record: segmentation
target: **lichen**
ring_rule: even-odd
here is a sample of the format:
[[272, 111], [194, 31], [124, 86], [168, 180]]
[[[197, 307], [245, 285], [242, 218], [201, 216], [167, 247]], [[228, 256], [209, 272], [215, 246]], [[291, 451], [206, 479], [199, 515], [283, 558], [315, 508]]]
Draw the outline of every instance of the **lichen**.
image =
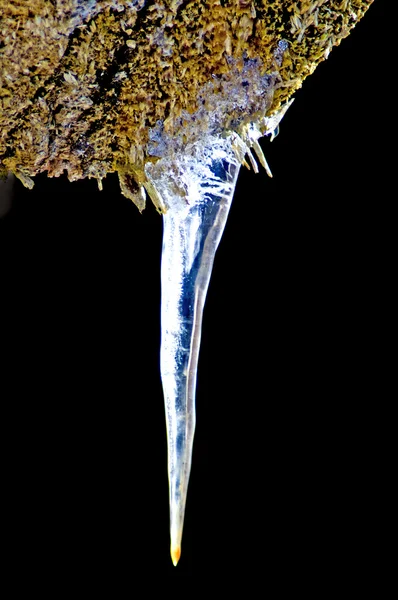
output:
[[258, 89], [252, 83], [238, 91], [235, 85], [228, 87], [237, 64], [243, 71], [252, 60], [259, 66], [259, 82], [274, 78], [272, 102], [267, 103], [267, 117], [277, 113], [303, 81], [356, 24], [373, 0], [206, 0], [111, 1], [51, 0], [0, 0], [0, 168], [13, 172], [28, 183], [38, 173], [47, 172], [49, 176], [58, 176], [65, 171], [71, 181], [92, 176], [100, 181], [110, 172], [119, 171], [125, 177], [134, 177], [141, 187], [144, 182], [145, 162], [156, 160], [156, 136], [161, 126], [166, 131], [200, 110], [205, 89], [218, 94], [224, 106], [227, 93], [234, 94], [236, 109], [224, 111], [218, 127], [237, 132], [245, 116], [262, 110], [261, 100], [257, 109]]

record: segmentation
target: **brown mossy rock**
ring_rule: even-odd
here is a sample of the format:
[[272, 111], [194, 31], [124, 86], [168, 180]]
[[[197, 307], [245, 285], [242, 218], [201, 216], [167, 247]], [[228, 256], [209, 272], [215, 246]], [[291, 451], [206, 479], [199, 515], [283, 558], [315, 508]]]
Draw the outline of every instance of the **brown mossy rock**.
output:
[[[149, 159], [147, 149], [149, 131], [160, 122], [172, 134], [174, 121], [185, 111], [195, 113], [200, 92], [207, 83], [221, 77], [227, 78], [233, 60], [238, 65], [252, 59], [260, 60], [262, 74], [277, 73], [278, 79], [268, 111], [271, 115], [301, 86], [302, 82], [342, 39], [346, 37], [374, 0], [189, 0], [128, 1], [124, 0], [0, 0], [0, 170], [13, 172], [28, 186], [34, 185], [30, 178], [43, 171], [55, 177], [66, 171], [70, 180], [93, 176], [100, 181], [108, 172], [119, 171], [124, 194], [133, 188], [132, 178], [141, 185], [144, 179], [143, 165]], [[225, 127], [230, 126], [232, 115], [226, 115]]]

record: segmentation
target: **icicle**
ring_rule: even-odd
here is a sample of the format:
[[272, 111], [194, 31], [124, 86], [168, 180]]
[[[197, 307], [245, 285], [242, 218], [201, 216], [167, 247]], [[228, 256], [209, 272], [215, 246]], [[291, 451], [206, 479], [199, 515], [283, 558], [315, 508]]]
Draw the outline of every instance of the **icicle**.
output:
[[[242, 164], [258, 172], [258, 166], [251, 148], [271, 178], [270, 170], [258, 141], [262, 134], [271, 134], [279, 124], [280, 114], [261, 118], [270, 107], [277, 78], [271, 75], [262, 75], [259, 61], [247, 59], [238, 69], [231, 58], [229, 71], [215, 82], [208, 82], [198, 95], [198, 110], [192, 114], [187, 111], [173, 117], [172, 135], [163, 121], [158, 121], [150, 131], [146, 152], [152, 158], [144, 163], [134, 147], [130, 149], [130, 170], [138, 184], [143, 186], [164, 219], [164, 232], [161, 273], [162, 282], [161, 335], [161, 373], [164, 395], [168, 443], [168, 465], [170, 496], [170, 529], [172, 562], [176, 565], [179, 559], [195, 426], [195, 392], [203, 310], [215, 254], [227, 220], [239, 170]], [[238, 107], [245, 107], [245, 115], [251, 112], [258, 116], [251, 121], [240, 118]], [[230, 115], [231, 131], [221, 126], [225, 115]]]
[[147, 172], [148, 179], [168, 208], [164, 216], [164, 226], [161, 277], [162, 293], [161, 375], [164, 393], [168, 441], [168, 465], [170, 496], [170, 520], [171, 554], [174, 565], [178, 562], [181, 551], [181, 541], [195, 427], [195, 392], [203, 310], [215, 254], [225, 226], [233, 196], [240, 165], [233, 152], [231, 140], [213, 138], [209, 140], [209, 145], [176, 161], [166, 173], [157, 165], [148, 165]]

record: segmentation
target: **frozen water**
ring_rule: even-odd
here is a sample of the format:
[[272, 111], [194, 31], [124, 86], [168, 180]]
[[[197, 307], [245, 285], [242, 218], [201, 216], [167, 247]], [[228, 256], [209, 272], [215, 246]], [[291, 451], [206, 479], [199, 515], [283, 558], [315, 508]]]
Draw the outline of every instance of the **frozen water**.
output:
[[[241, 163], [247, 166], [247, 156], [254, 171], [258, 172], [258, 165], [252, 153], [253, 149], [264, 168], [272, 176], [258, 141], [262, 135], [273, 133], [288, 106], [272, 117], [266, 117], [278, 79], [277, 73], [261, 75], [260, 61], [251, 59], [237, 65], [231, 59], [229, 72], [207, 83], [198, 95], [197, 110], [192, 113], [185, 111], [172, 118], [172, 127], [159, 120], [149, 133], [146, 151], [154, 159], [144, 164], [145, 180], [143, 184], [160, 212], [164, 214], [164, 227], [161, 274], [162, 301], [161, 306], [161, 373], [164, 395], [168, 441], [168, 471], [169, 475], [171, 555], [175, 565], [179, 558], [195, 426], [195, 392], [203, 310], [215, 254], [226, 224]], [[277, 52], [281, 53], [286, 49], [283, 43]]]
[[[147, 174], [155, 183], [165, 202], [167, 210], [164, 216], [164, 230], [161, 275], [162, 284], [161, 333], [161, 372], [164, 394], [168, 441], [168, 470], [169, 474], [171, 551], [172, 557], [179, 556], [195, 426], [195, 392], [203, 310], [215, 254], [227, 220], [240, 166], [232, 148], [231, 140], [218, 140], [209, 138], [209, 146], [202, 148], [198, 157], [183, 157], [163, 176], [156, 177], [156, 165], [152, 165]], [[183, 186], [184, 194], [176, 192], [176, 186]], [[177, 178], [173, 179], [173, 171], [177, 172]]]

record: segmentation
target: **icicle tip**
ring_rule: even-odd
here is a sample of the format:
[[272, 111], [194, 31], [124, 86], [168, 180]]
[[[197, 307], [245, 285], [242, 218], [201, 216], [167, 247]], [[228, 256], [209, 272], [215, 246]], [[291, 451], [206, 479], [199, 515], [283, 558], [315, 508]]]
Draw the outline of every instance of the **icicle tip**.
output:
[[178, 563], [181, 555], [181, 549], [180, 545], [176, 546], [174, 546], [172, 545], [170, 549], [171, 558], [174, 566], [177, 566]]

